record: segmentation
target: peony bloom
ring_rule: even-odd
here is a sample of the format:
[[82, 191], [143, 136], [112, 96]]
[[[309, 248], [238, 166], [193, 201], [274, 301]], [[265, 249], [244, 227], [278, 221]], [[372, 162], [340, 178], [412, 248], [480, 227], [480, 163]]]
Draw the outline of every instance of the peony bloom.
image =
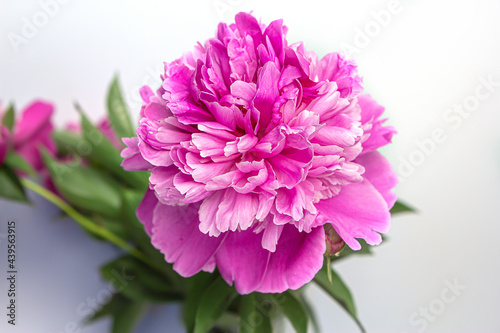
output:
[[45, 147], [51, 154], [55, 154], [56, 150], [56, 146], [51, 137], [53, 126], [51, 122], [51, 118], [54, 108], [52, 104], [38, 100], [29, 105], [22, 113], [20, 118], [15, 124], [13, 132], [13, 144], [14, 150], [28, 161], [36, 171], [40, 171], [44, 169], [44, 165], [39, 150], [40, 145]]
[[162, 87], [155, 93], [147, 86], [140, 91], [144, 104], [141, 110], [137, 137], [124, 139], [127, 146], [122, 153], [125, 170], [151, 170], [150, 187], [136, 213], [156, 246], [178, 273], [185, 277], [217, 268], [224, 279], [243, 295], [254, 291], [275, 293], [299, 288], [311, 280], [322, 267], [326, 245], [325, 225], [331, 227], [346, 244], [355, 250], [360, 248], [358, 237], [373, 245], [381, 243], [380, 233], [388, 232], [390, 224], [390, 210], [396, 199], [391, 190], [398, 181], [392, 167], [376, 149], [390, 142], [395, 129], [382, 126], [381, 115], [384, 109], [368, 95], [362, 95], [362, 82], [354, 62], [337, 53], [328, 54], [320, 60], [301, 43], [288, 45], [282, 20], [273, 21], [266, 27], [249, 14], [239, 13], [233, 25], [219, 24], [216, 36], [175, 61], [165, 64]]

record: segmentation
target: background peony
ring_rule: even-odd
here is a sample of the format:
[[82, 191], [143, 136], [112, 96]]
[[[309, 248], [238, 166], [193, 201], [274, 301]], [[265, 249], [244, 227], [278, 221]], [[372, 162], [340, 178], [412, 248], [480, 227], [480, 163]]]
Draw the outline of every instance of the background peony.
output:
[[165, 64], [164, 83], [155, 95], [147, 86], [140, 91], [144, 102], [136, 138], [123, 139], [127, 146], [122, 153], [125, 170], [151, 170], [150, 187], [137, 212], [154, 244], [182, 276], [191, 276], [202, 270], [211, 271], [217, 266], [224, 279], [242, 294], [253, 292], [279, 292], [299, 288], [311, 280], [322, 266], [326, 248], [324, 224], [329, 224], [348, 246], [355, 250], [361, 248], [356, 238], [365, 239], [368, 244], [377, 245], [391, 224], [389, 211], [396, 199], [391, 190], [398, 181], [392, 167], [376, 150], [390, 141], [395, 129], [382, 126], [382, 108], [369, 95], [360, 95], [363, 87], [354, 62], [332, 52], [319, 60], [313, 52], [307, 52], [302, 43], [287, 45], [282, 20], [273, 21], [266, 27], [249, 14], [239, 13], [233, 25], [220, 24], [215, 37], [178, 60]]
[[8, 146], [12, 145], [14, 151], [20, 155], [37, 171], [42, 171], [44, 167], [39, 150], [42, 145], [50, 154], [54, 155], [56, 151], [56, 146], [51, 137], [53, 126], [51, 119], [55, 107], [51, 104], [40, 100], [36, 100], [27, 106], [21, 113], [20, 118], [14, 125], [12, 133], [9, 132], [7, 128], [1, 126], [0, 145], [0, 165], [5, 156]]

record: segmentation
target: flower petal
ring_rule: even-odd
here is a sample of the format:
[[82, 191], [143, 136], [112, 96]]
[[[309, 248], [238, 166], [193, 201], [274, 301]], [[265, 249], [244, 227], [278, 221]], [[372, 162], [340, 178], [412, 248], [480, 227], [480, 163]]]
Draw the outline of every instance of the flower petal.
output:
[[391, 209], [398, 198], [391, 190], [398, 184], [398, 178], [392, 166], [385, 157], [378, 152], [374, 151], [363, 155], [357, 158], [356, 162], [360, 164], [365, 168], [365, 172], [363, 175], [380, 193], [384, 198], [389, 209]]
[[240, 294], [248, 294], [258, 289], [266, 272], [271, 252], [262, 248], [261, 244], [262, 234], [256, 234], [250, 230], [238, 231], [229, 233], [216, 255], [216, 260], [219, 271], [228, 284], [234, 283], [237, 290]]
[[292, 225], [285, 225], [277, 245], [276, 250], [271, 256], [266, 274], [261, 285], [255, 290], [264, 293], [280, 293], [290, 289], [296, 290], [311, 281], [323, 265], [324, 255], [326, 249], [325, 234], [323, 227], [314, 228], [311, 233], [300, 232]]
[[386, 202], [382, 196], [372, 184], [367, 179], [361, 183], [355, 183], [343, 187], [338, 195], [328, 199], [322, 200], [316, 204], [318, 211], [326, 220], [326, 222], [330, 222], [343, 240], [354, 250], [358, 250], [361, 248], [360, 243], [354, 238], [361, 238], [371, 245], [378, 245], [382, 241], [381, 236], [376, 232], [386, 233], [390, 227], [390, 214]]
[[188, 277], [197, 273], [209, 264], [218, 249], [223, 241], [224, 237], [211, 237], [199, 231], [198, 204], [194, 204], [185, 206], [171, 206], [158, 203], [154, 211], [152, 234], [152, 244], [165, 255], [165, 260], [170, 263], [174, 263], [173, 267], [182, 277]]

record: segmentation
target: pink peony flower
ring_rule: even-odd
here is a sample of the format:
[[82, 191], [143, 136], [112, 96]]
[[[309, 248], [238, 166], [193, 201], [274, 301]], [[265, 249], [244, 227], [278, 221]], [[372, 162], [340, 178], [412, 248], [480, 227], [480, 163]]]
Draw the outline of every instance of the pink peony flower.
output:
[[44, 167], [39, 150], [39, 146], [44, 146], [51, 154], [55, 154], [56, 146], [51, 137], [53, 126], [51, 122], [51, 118], [54, 108], [52, 104], [38, 100], [30, 104], [27, 108], [23, 110], [19, 120], [15, 123], [12, 133], [6, 128], [1, 125], [0, 144], [0, 165], [3, 160], [7, 152], [7, 148], [12, 145], [14, 151], [20, 155], [35, 169], [40, 172]]
[[53, 126], [51, 122], [51, 117], [55, 107], [49, 103], [37, 100], [24, 109], [19, 120], [15, 123], [13, 134], [13, 138], [14, 150], [28, 161], [36, 171], [40, 171], [44, 169], [43, 162], [39, 150], [39, 146], [44, 146], [51, 154], [55, 154], [56, 150], [56, 146], [51, 137]]
[[322, 266], [327, 241], [324, 226], [328, 225], [354, 250], [360, 249], [359, 237], [373, 245], [381, 243], [380, 233], [388, 232], [390, 224], [389, 210], [397, 199], [391, 190], [398, 181], [392, 167], [376, 149], [390, 142], [395, 129], [382, 126], [381, 114], [383, 110], [370, 96], [360, 94], [363, 88], [354, 62], [337, 53], [326, 54], [320, 61], [315, 53], [306, 51], [302, 43], [288, 45], [282, 20], [273, 21], [266, 27], [249, 14], [239, 13], [233, 25], [219, 24], [216, 36], [175, 61], [165, 64], [164, 83], [156, 94], [147, 86], [140, 91], [145, 104], [141, 109], [137, 137], [124, 139], [127, 146], [122, 152], [125, 170], [151, 170], [150, 187], [137, 211], [154, 246], [160, 250], [178, 273], [186, 277], [203, 270], [212, 272], [216, 266], [222, 277], [243, 295], [254, 291], [275, 293], [299, 288], [311, 280]]

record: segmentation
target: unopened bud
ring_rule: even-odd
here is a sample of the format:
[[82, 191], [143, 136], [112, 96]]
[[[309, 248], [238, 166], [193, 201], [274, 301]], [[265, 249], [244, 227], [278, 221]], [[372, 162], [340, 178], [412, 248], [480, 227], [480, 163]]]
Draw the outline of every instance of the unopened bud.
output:
[[328, 223], [324, 225], [325, 232], [326, 248], [325, 256], [329, 257], [330, 256], [335, 256], [339, 254], [344, 247], [345, 243], [332, 226], [332, 225]]

